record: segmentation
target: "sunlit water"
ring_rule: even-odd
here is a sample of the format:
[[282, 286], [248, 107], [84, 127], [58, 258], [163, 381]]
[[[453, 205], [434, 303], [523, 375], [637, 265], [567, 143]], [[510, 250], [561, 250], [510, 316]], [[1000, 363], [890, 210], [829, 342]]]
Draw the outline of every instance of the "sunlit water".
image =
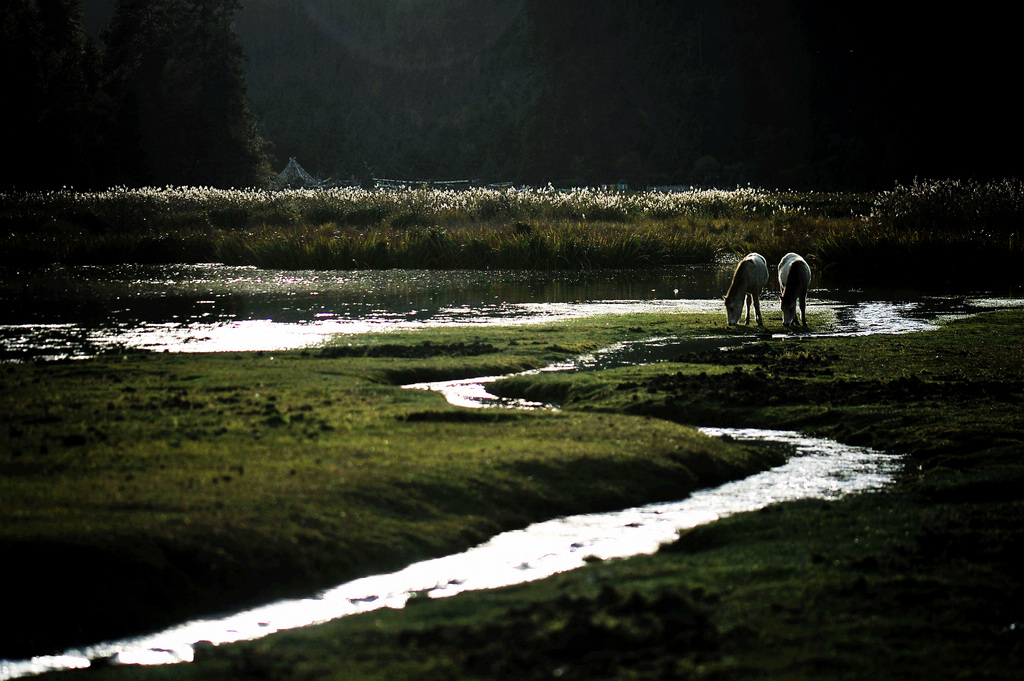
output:
[[215, 645], [259, 638], [273, 633], [383, 608], [401, 608], [413, 597], [441, 598], [472, 590], [487, 589], [533, 581], [583, 566], [589, 558], [609, 559], [651, 553], [686, 529], [737, 513], [753, 511], [778, 502], [809, 498], [836, 499], [843, 495], [879, 489], [890, 483], [901, 463], [896, 456], [783, 431], [702, 428], [709, 435], [779, 443], [793, 448], [787, 464], [719, 487], [698, 491], [681, 501], [655, 504], [608, 513], [586, 514], [554, 519], [502, 534], [466, 552], [413, 564], [397, 572], [357, 579], [307, 599], [286, 600], [220, 618], [198, 619], [153, 635], [107, 643], [33, 660], [4, 662], [0, 678], [13, 678], [55, 669], [88, 667], [91, 660], [104, 659], [126, 664], [159, 664], [192, 661], [196, 645]]
[[[170, 279], [165, 269], [101, 271], [92, 279], [40, 284], [41, 290], [19, 292], [9, 282], [2, 295], [12, 303], [0, 329], [3, 359], [85, 357], [113, 349], [130, 348], [173, 351], [273, 350], [314, 345], [332, 336], [447, 324], [525, 324], [599, 314], [646, 311], [721, 311], [720, 290], [728, 285], [728, 268], [718, 267], [644, 276], [547, 277], [514, 274], [498, 281], [495, 273], [276, 273], [244, 268], [182, 268]], [[284, 601], [220, 618], [195, 620], [156, 634], [28, 660], [0, 662], [0, 680], [84, 666], [101, 659], [130, 664], [158, 664], [192, 660], [195, 646], [242, 641], [384, 607], [401, 607], [413, 596], [439, 597], [530, 581], [582, 566], [587, 558], [611, 558], [650, 553], [686, 528], [782, 501], [809, 498], [831, 499], [886, 487], [901, 466], [898, 457], [789, 432], [704, 428], [707, 435], [783, 443], [794, 451], [785, 465], [716, 488], [699, 491], [678, 502], [655, 504], [616, 512], [559, 518], [504, 534], [463, 553], [414, 564], [398, 572], [355, 580], [310, 598]], [[938, 319], [999, 307], [1019, 307], [1019, 298], [901, 298], [843, 301], [828, 298], [825, 289], [809, 305], [828, 312], [826, 324], [803, 335], [849, 335], [908, 332], [932, 328]], [[677, 339], [669, 337], [619, 345], [545, 369], [549, 371], [580, 370], [661, 360], [678, 354], [681, 343], [690, 349], [719, 346], [721, 339]], [[486, 385], [500, 376], [406, 387], [434, 389], [459, 406], [547, 408], [537, 404], [503, 401], [488, 393]], [[171, 298], [169, 320], [163, 298]], [[788, 335], [778, 325], [772, 335]], [[125, 272], [153, 275], [133, 278]], [[57, 311], [44, 309], [57, 300]]]
[[[284, 271], [215, 265], [80, 267], [28, 272], [0, 271], [0, 361], [84, 358], [111, 351], [144, 350], [163, 352], [271, 351], [315, 346], [338, 336], [442, 326], [531, 324], [610, 313], [661, 312], [723, 312], [721, 298], [728, 286], [733, 265], [729, 262], [661, 270], [533, 273], [505, 271]], [[904, 332], [926, 328], [940, 316], [970, 313], [994, 300], [998, 306], [1009, 300], [986, 295], [929, 298], [909, 291], [855, 291], [830, 286], [827, 280], [817, 282], [809, 301], [810, 309], [832, 313], [826, 326], [816, 331], [836, 334]], [[767, 327], [778, 330], [777, 290], [765, 292]]]
[[706, 307], [722, 285], [723, 267], [713, 265], [644, 272], [562, 272], [544, 273], [501, 271], [281, 271], [214, 265], [151, 267], [134, 266], [58, 268], [32, 273], [0, 272], [0, 360], [84, 358], [102, 352], [129, 349], [196, 352], [270, 350], [307, 347], [337, 336], [445, 325], [502, 325], [540, 322], [648, 307], [658, 309], [687, 298], [697, 301], [691, 309]]

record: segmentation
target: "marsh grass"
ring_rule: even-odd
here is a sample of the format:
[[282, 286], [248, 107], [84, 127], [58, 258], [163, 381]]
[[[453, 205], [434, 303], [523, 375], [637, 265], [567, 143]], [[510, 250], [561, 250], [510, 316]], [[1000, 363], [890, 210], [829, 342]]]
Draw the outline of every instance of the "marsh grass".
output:
[[420, 189], [366, 191], [359, 189], [278, 192], [169, 188], [82, 194], [68, 191], [37, 195], [0, 194], [0, 218], [7, 230], [4, 240], [5, 263], [218, 262], [276, 267], [373, 268], [403, 267], [552, 269], [658, 266], [711, 261], [725, 252], [756, 246], [774, 231], [774, 224], [797, 218], [823, 225], [838, 215], [863, 214], [869, 204], [863, 196], [779, 194], [755, 190], [621, 193], [586, 190], [560, 191], [549, 189], [527, 191], [479, 189], [459, 191]]
[[1017, 178], [985, 183], [973, 181], [916, 181], [909, 186], [899, 186], [878, 196], [866, 223], [830, 231], [817, 241], [813, 252], [820, 261], [846, 277], [889, 283], [895, 281], [931, 280], [935, 284], [959, 282], [960, 287], [968, 282], [987, 283], [1012, 281], [1012, 274], [1022, 254], [1020, 238], [1024, 217], [1024, 186]]
[[979, 285], [1001, 284], [1012, 279], [1009, 270], [1022, 254], [1020, 227], [1024, 219], [1024, 189], [1018, 180], [984, 183], [947, 181], [919, 182], [875, 195], [779, 192], [750, 189], [679, 192], [631, 192], [489, 189], [450, 190], [415, 188], [380, 190], [353, 189], [261, 191], [174, 188], [0, 195], [0, 265], [23, 267], [47, 264], [185, 263], [210, 262], [284, 269], [577, 269], [658, 267], [715, 262], [723, 256], [760, 252], [772, 263], [791, 250], [803, 254], [815, 269], [843, 279], [882, 283], [959, 284], [962, 270]]

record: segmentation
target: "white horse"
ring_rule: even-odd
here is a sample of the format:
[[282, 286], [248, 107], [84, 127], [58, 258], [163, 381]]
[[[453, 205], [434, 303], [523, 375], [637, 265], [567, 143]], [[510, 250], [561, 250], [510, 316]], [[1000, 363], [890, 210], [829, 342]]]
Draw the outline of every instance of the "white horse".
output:
[[725, 303], [728, 325], [733, 326], [738, 323], [743, 311], [744, 301], [746, 305], [746, 324], [750, 323], [750, 309], [753, 304], [757, 324], [763, 327], [763, 322], [760, 307], [759, 296], [768, 279], [768, 272], [766, 260], [763, 256], [757, 253], [750, 253], [742, 259], [737, 266], [729, 289], [725, 297]]
[[803, 327], [807, 326], [805, 313], [807, 293], [810, 285], [811, 273], [808, 263], [801, 256], [795, 253], [788, 253], [782, 259], [778, 267], [778, 274], [780, 286], [782, 291], [781, 306], [784, 327], [789, 327], [796, 323], [796, 308], [799, 301], [801, 322]]

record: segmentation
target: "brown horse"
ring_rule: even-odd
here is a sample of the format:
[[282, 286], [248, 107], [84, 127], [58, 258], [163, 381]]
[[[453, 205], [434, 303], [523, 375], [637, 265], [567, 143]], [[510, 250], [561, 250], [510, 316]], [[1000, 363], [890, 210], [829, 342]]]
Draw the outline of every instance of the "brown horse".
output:
[[784, 326], [789, 327], [796, 323], [796, 306], [799, 301], [801, 322], [803, 327], [807, 326], [805, 313], [807, 293], [810, 285], [811, 273], [808, 263], [801, 256], [795, 253], [788, 253], [782, 259], [778, 267], [778, 274], [780, 286], [782, 291], [781, 304]]
[[728, 324], [732, 326], [738, 323], [743, 311], [744, 301], [746, 305], [746, 324], [750, 323], [750, 309], [753, 304], [757, 325], [763, 326], [759, 297], [761, 291], [768, 281], [768, 270], [765, 258], [757, 253], [750, 253], [740, 261], [736, 268], [730, 287], [725, 297], [725, 304]]

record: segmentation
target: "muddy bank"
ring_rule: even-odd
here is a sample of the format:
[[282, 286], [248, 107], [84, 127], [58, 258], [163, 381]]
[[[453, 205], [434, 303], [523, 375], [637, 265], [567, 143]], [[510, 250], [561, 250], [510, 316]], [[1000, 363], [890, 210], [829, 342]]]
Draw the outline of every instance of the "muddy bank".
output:
[[[626, 381], [617, 385], [617, 390], [645, 392], [650, 400], [665, 394], [666, 407], [693, 402], [705, 405], [716, 403], [727, 408], [753, 406], [770, 406], [814, 403], [839, 406], [878, 404], [899, 404], [934, 399], [957, 400], [967, 402], [981, 398], [1010, 399], [1019, 393], [1019, 387], [1000, 381], [958, 381], [928, 382], [916, 375], [891, 379], [850, 380], [840, 379], [826, 383], [813, 383], [759, 366], [749, 370], [739, 367], [727, 374], [710, 376], [705, 373], [695, 375], [671, 374], [639, 382]], [[831, 369], [821, 369], [821, 376], [831, 375]]]
[[511, 608], [492, 626], [472, 627], [456, 625], [401, 632], [399, 644], [416, 649], [464, 650], [459, 663], [470, 673], [492, 678], [523, 679], [561, 677], [588, 679], [609, 678], [609, 671], [628, 670], [634, 674], [670, 673], [680, 658], [699, 665], [719, 658], [736, 634], [724, 635], [713, 626], [711, 606], [717, 599], [700, 589], [658, 593], [648, 597], [636, 592], [624, 592], [606, 583], [596, 595], [563, 594], [550, 601], [532, 602]]
[[328, 358], [357, 357], [385, 357], [411, 359], [418, 359], [442, 357], [465, 357], [496, 353], [500, 351], [494, 344], [477, 342], [434, 343], [427, 341], [422, 343], [405, 345], [386, 343], [375, 345], [343, 346], [333, 346], [319, 350], [316, 354], [321, 357]]

